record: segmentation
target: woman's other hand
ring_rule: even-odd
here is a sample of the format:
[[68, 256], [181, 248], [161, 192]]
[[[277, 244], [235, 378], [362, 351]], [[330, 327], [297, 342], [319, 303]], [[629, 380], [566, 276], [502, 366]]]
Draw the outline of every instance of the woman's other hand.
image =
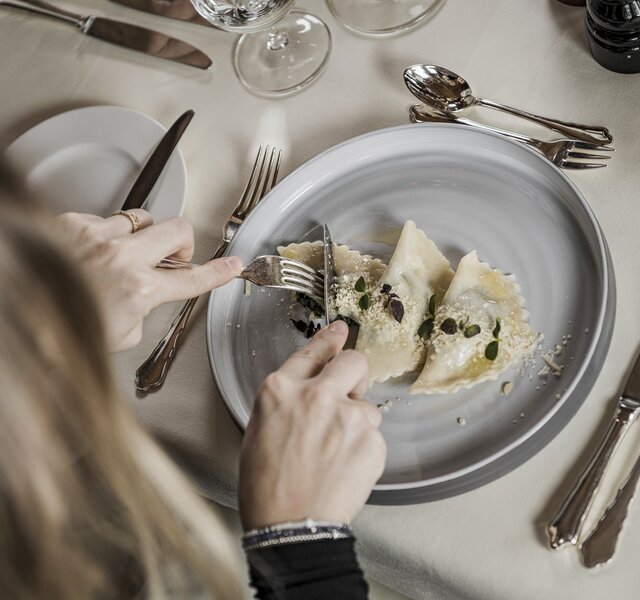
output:
[[134, 234], [131, 219], [126, 215], [118, 214], [105, 219], [92, 215], [66, 212], [55, 219], [55, 225], [72, 254], [82, 263], [93, 284], [103, 316], [109, 350], [114, 351], [124, 350], [135, 346], [141, 340], [143, 319], [154, 308], [166, 302], [188, 299], [205, 293], [228, 282], [241, 272], [241, 260], [236, 257], [218, 259], [192, 269], [158, 269], [154, 267], [161, 259], [169, 257], [190, 262], [194, 249], [194, 234], [191, 225], [181, 218], [175, 218], [156, 224], [149, 213], [140, 209], [129, 210], [139, 222], [139, 228]]
[[337, 321], [316, 334], [308, 345], [291, 356], [279, 370], [268, 376], [259, 391], [244, 438], [241, 458], [239, 496], [241, 517], [246, 530], [308, 518], [349, 523], [365, 503], [373, 486], [382, 474], [386, 457], [386, 444], [379, 430], [381, 419], [379, 410], [363, 398], [368, 386], [368, 369], [364, 355], [352, 350], [342, 351], [349, 329], [343, 321]]

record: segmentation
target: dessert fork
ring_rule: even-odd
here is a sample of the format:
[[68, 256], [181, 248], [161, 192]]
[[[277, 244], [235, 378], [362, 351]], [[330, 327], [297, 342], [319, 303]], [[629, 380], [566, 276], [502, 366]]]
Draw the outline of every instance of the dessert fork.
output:
[[[245, 267], [238, 277], [244, 279], [262, 287], [277, 288], [301, 293], [322, 300], [324, 289], [324, 278], [322, 274], [302, 262], [277, 255], [264, 255], [256, 258]], [[199, 266], [192, 263], [167, 258], [159, 262], [155, 267], [166, 269], [187, 269]]]
[[521, 142], [536, 149], [555, 165], [561, 168], [570, 169], [585, 169], [605, 167], [606, 162], [581, 162], [582, 160], [603, 161], [610, 159], [609, 155], [591, 153], [584, 150], [603, 152], [613, 152], [614, 149], [603, 144], [597, 144], [565, 138], [548, 142], [529, 137], [525, 135], [496, 128], [467, 119], [444, 113], [431, 109], [425, 109], [424, 105], [413, 105], [409, 108], [411, 120], [415, 122], [458, 123], [493, 132], [498, 133], [504, 136]]
[[[260, 146], [250, 176], [243, 193], [238, 203], [223, 228], [223, 238], [212, 256], [212, 260], [221, 257], [234, 236], [250, 212], [276, 183], [281, 160], [281, 150], [274, 148], [270, 151], [268, 146]], [[147, 392], [162, 385], [165, 379], [168, 368], [177, 350], [177, 344], [186, 327], [197, 298], [193, 298], [185, 302], [177, 316], [171, 324], [167, 332], [154, 349], [150, 355], [140, 366], [136, 372], [136, 389], [141, 392]]]

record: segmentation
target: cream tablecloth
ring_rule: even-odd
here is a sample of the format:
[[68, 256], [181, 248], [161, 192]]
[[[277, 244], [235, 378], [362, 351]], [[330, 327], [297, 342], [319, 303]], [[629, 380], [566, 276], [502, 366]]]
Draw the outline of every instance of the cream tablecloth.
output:
[[[188, 107], [198, 114], [181, 145], [189, 171], [187, 218], [196, 226], [198, 260], [204, 260], [219, 238], [221, 224], [240, 193], [252, 157], [259, 142], [285, 147], [284, 174], [328, 147], [361, 133], [407, 122], [407, 107], [412, 101], [401, 80], [404, 66], [425, 61], [450, 67], [466, 76], [480, 94], [543, 114], [585, 122], [605, 123], [615, 136], [616, 155], [607, 170], [568, 173], [594, 209], [610, 245], [618, 283], [617, 321], [608, 359], [594, 389], [572, 422], [540, 453], [512, 473], [476, 491], [434, 503], [404, 507], [367, 507], [356, 520], [360, 555], [368, 575], [416, 599], [532, 600], [569, 598], [631, 600], [640, 596], [637, 560], [640, 555], [640, 503], [635, 504], [614, 565], [591, 572], [581, 567], [575, 547], [554, 553], [547, 549], [543, 528], [567, 488], [567, 475], [575, 475], [593, 446], [593, 432], [602, 430], [640, 337], [640, 288], [638, 224], [640, 220], [640, 145], [637, 101], [640, 94], [640, 76], [613, 74], [596, 65], [589, 54], [583, 32], [583, 11], [549, 0], [449, 0], [433, 20], [408, 34], [391, 39], [364, 39], [341, 29], [321, 0], [299, 2], [326, 20], [334, 36], [333, 54], [324, 76], [302, 93], [282, 100], [259, 99], [246, 92], [235, 78], [230, 61], [233, 35], [134, 12], [102, 0], [59, 0], [65, 8], [107, 14], [172, 33], [209, 51], [216, 64], [206, 73], [126, 51], [80, 35], [67, 26], [5, 9], [0, 10], [0, 148], [40, 120], [68, 109], [95, 104], [117, 104], [137, 109], [167, 124]], [[205, 348], [204, 311], [199, 312], [161, 392], [142, 398], [134, 395], [133, 372], [172, 319], [177, 306], [164, 306], [147, 319], [143, 341], [137, 349], [114, 357], [116, 375], [135, 412], [213, 500], [234, 506], [240, 435], [230, 419], [212, 381]], [[593, 521], [640, 446], [640, 426], [623, 447], [589, 520]]]

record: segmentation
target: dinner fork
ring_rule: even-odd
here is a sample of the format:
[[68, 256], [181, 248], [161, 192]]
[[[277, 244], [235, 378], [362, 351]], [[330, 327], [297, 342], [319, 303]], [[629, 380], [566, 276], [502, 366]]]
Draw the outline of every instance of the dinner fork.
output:
[[611, 152], [615, 150], [609, 146], [579, 141], [566, 138], [548, 142], [536, 139], [525, 135], [496, 128], [467, 119], [444, 113], [431, 108], [427, 109], [422, 105], [412, 105], [409, 110], [412, 122], [458, 123], [497, 133], [509, 138], [517, 140], [536, 149], [555, 165], [561, 168], [570, 169], [585, 169], [605, 167], [607, 163], [601, 162], [581, 162], [582, 160], [603, 161], [610, 159], [609, 155], [591, 153], [584, 150], [603, 152]]
[[260, 286], [284, 289], [299, 292], [313, 297], [317, 299], [324, 299], [324, 276], [304, 263], [275, 255], [269, 255], [258, 257], [245, 267], [240, 277]]
[[[218, 258], [223, 254], [247, 216], [266, 194], [276, 183], [280, 166], [282, 151], [276, 148], [270, 150], [268, 146], [260, 146], [249, 178], [240, 200], [233, 211], [223, 228], [223, 238], [212, 256], [211, 260]], [[168, 368], [176, 353], [178, 343], [185, 329], [198, 298], [192, 298], [184, 303], [180, 311], [170, 326], [167, 332], [147, 358], [136, 371], [136, 389], [142, 393], [160, 387], [165, 380]]]
[[[277, 288], [301, 293], [322, 300], [324, 295], [324, 275], [302, 262], [277, 255], [264, 255], [256, 258], [245, 267], [238, 277], [251, 282], [261, 287]], [[155, 267], [166, 269], [187, 269], [199, 266], [192, 263], [168, 258], [160, 261]]]

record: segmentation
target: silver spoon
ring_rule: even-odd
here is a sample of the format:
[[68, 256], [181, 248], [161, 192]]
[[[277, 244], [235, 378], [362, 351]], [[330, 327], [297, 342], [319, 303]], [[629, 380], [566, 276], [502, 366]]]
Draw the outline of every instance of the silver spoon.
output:
[[509, 113], [543, 125], [567, 136], [582, 141], [599, 144], [609, 144], [614, 140], [606, 128], [589, 126], [555, 120], [536, 115], [500, 104], [493, 101], [473, 96], [469, 84], [460, 76], [447, 69], [433, 65], [417, 64], [407, 68], [404, 73], [404, 80], [408, 88], [419, 100], [439, 110], [450, 113], [454, 113], [474, 105], [485, 106]]

